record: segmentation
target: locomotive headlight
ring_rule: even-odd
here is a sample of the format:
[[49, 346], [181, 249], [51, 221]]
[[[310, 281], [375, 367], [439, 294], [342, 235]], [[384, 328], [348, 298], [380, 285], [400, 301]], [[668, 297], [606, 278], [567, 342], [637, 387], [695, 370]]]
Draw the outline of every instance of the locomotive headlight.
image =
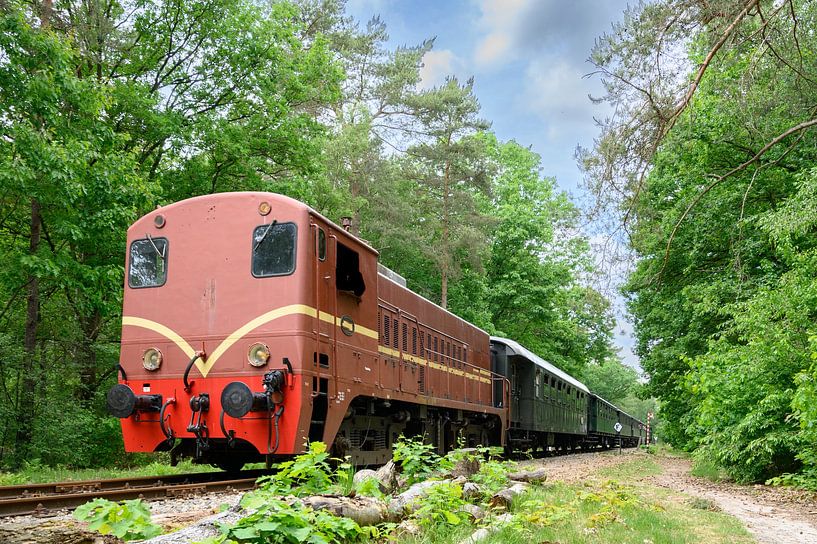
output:
[[146, 370], [151, 371], [158, 370], [161, 365], [163, 358], [163, 356], [160, 350], [156, 348], [149, 348], [144, 352], [142, 360], [143, 360], [143, 366]]
[[251, 365], [255, 367], [260, 367], [266, 365], [270, 357], [269, 347], [262, 343], [255, 343], [250, 348], [248, 354], [248, 360]]

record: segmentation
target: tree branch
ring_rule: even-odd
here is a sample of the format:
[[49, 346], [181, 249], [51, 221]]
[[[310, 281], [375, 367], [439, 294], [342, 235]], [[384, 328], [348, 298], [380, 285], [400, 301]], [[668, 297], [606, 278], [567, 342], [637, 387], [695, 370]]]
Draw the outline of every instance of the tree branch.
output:
[[665, 249], [663, 263], [658, 275], [661, 277], [668, 263], [672, 243], [681, 225], [691, 211], [702, 199], [707, 193], [724, 180], [733, 175], [743, 170], [754, 163], [775, 145], [790, 135], [817, 125], [817, 118], [796, 125], [788, 129], [769, 142], [750, 159], [721, 175], [715, 176], [714, 180], [701, 191], [696, 197], [687, 207], [679, 219], [675, 224], [672, 230]]

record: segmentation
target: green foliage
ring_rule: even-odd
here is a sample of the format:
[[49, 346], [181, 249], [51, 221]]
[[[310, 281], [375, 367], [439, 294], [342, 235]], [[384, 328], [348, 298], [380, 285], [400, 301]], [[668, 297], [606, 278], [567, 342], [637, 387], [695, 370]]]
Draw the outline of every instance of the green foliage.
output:
[[[682, 449], [697, 449], [739, 482], [762, 481], [784, 472], [811, 471], [817, 464], [814, 445], [816, 416], [810, 338], [814, 333], [815, 292], [814, 288], [815, 132], [801, 124], [813, 122], [814, 81], [804, 85], [803, 75], [817, 68], [815, 36], [800, 39], [799, 26], [817, 21], [814, 3], [793, 1], [788, 12], [767, 25], [764, 6], [741, 14], [742, 5], [698, 8], [664, 0], [632, 8], [624, 21], [598, 43], [592, 57], [605, 77], [606, 97], [618, 114], [606, 122], [594, 150], [584, 156], [588, 176], [599, 203], [615, 203], [607, 210], [623, 214], [637, 263], [624, 288], [636, 326], [637, 352], [650, 381], [645, 396], [656, 396], [661, 403], [662, 437]], [[730, 38], [707, 63], [704, 76], [688, 98], [690, 78], [725, 32]], [[663, 60], [670, 50], [686, 50], [688, 64], [675, 62], [668, 73]]]
[[363, 540], [377, 533], [371, 528], [362, 528], [350, 518], [338, 517], [321, 510], [315, 511], [296, 500], [289, 502], [273, 497], [268, 497], [262, 502], [249, 507], [256, 510], [250, 515], [240, 520], [234, 525], [220, 525], [221, 536], [209, 540], [212, 544], [226, 542], [251, 543], [298, 544], [304, 542], [312, 544], [321, 544], [355, 542]]
[[479, 471], [471, 477], [474, 482], [482, 486], [486, 492], [492, 494], [506, 487], [508, 482], [508, 475], [516, 469], [516, 465], [511, 461], [504, 462], [492, 459], [481, 462]]
[[428, 527], [434, 525], [458, 525], [464, 521], [464, 514], [459, 512], [466, 502], [463, 498], [463, 491], [460, 485], [449, 482], [442, 482], [429, 488], [424, 496], [418, 499], [419, 508], [412, 514], [422, 527]]
[[[258, 478], [258, 492], [245, 495], [242, 505], [248, 508], [258, 507], [267, 497], [282, 494], [292, 494], [298, 496], [305, 496], [327, 492], [333, 486], [333, 476], [326, 445], [321, 442], [311, 442], [308, 446], [308, 451], [291, 460], [277, 464], [275, 474]], [[344, 483], [348, 481], [348, 467], [340, 469]]]
[[124, 540], [136, 540], [149, 539], [162, 533], [161, 527], [152, 523], [149, 509], [140, 499], [128, 500], [118, 503], [99, 498], [82, 505], [74, 511], [73, 516], [80, 521], [88, 522], [90, 530], [98, 532], [103, 535], [110, 534]]
[[783, 486], [794, 487], [807, 490], [813, 492], [817, 492], [817, 471], [810, 470], [799, 473], [785, 473], [773, 478], [771, 478], [765, 482], [767, 485], [778, 486]]
[[400, 466], [402, 473], [407, 479], [408, 485], [424, 479], [430, 475], [437, 469], [440, 460], [439, 456], [435, 453], [433, 444], [425, 444], [422, 438], [415, 439], [402, 436], [393, 444], [393, 460]]

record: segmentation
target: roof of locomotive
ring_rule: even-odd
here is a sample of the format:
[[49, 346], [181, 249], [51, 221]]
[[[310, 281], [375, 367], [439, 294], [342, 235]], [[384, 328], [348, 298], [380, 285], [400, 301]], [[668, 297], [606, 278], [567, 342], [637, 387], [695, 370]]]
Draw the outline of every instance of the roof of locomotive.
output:
[[156, 213], [171, 211], [176, 207], [180, 207], [193, 202], [201, 200], [205, 201], [210, 200], [215, 200], [227, 198], [234, 199], [257, 197], [264, 197], [282, 203], [295, 209], [301, 209], [306, 213], [310, 213], [324, 221], [343, 235], [355, 241], [377, 255], [378, 251], [365, 241], [353, 234], [304, 203], [282, 194], [262, 191], [235, 191], [210, 194], [197, 196], [175, 202], [155, 209], [141, 217], [129, 227], [129, 230], [133, 228], [147, 218]]
[[416, 296], [420, 299], [429, 304], [436, 307], [439, 310], [457, 319], [466, 323], [475, 329], [487, 335], [488, 333], [478, 326], [455, 314], [437, 304], [414, 291], [405, 285], [379, 270], [377, 275], [381, 278], [394, 284], [400, 288], [409, 292]]
[[500, 337], [491, 336], [490, 341], [503, 344], [513, 350], [514, 354], [524, 357], [530, 360], [535, 364], [547, 370], [551, 373], [581, 390], [586, 393], [590, 393], [589, 389], [582, 383], [568, 374], [527, 349], [516, 341]]

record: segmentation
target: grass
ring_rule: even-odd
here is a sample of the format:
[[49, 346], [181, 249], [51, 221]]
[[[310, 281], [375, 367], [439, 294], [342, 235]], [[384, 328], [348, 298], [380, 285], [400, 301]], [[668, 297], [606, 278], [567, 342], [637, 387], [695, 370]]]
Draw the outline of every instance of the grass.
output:
[[694, 457], [691, 473], [694, 476], [704, 478], [713, 482], [719, 482], [728, 480], [728, 477], [722, 469], [708, 459], [696, 457]]
[[185, 459], [173, 468], [169, 463], [156, 461], [136, 467], [117, 468], [72, 469], [64, 467], [51, 467], [45, 466], [35, 461], [27, 463], [22, 469], [16, 472], [0, 472], [0, 486], [21, 485], [29, 483], [38, 483], [116, 478], [163, 475], [169, 475], [198, 472], [207, 472], [220, 470], [208, 465], [196, 465]]
[[[482, 542], [489, 544], [555, 543], [564, 544], [692, 544], [696, 543], [719, 544], [749, 544], [755, 542], [737, 519], [719, 512], [714, 503], [681, 495], [643, 481], [645, 477], [661, 474], [662, 469], [655, 455], [640, 455], [617, 465], [597, 470], [592, 477], [581, 483], [555, 482], [532, 488], [529, 492], [515, 499], [511, 511], [513, 518]], [[458, 543], [464, 541], [478, 528], [474, 525], [463, 524], [455, 527], [435, 527], [416, 537], [400, 538], [402, 544]], [[497, 527], [496, 517], [485, 524]]]
[[655, 476], [661, 473], [661, 468], [657, 461], [651, 456], [649, 457], [641, 457], [610, 467], [603, 468], [597, 471], [598, 476], [610, 479], [631, 480], [639, 479], [650, 476]]

